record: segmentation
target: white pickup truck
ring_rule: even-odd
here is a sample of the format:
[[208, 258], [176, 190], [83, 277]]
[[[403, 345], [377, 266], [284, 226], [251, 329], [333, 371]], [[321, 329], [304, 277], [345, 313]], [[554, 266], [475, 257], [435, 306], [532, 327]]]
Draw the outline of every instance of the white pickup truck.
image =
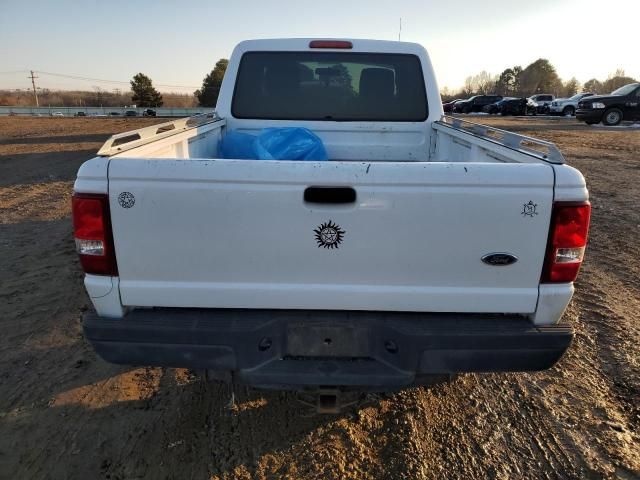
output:
[[[421, 45], [389, 41], [284, 39], [241, 42], [233, 51], [214, 115], [179, 120], [112, 136], [94, 158], [81, 165], [74, 188], [73, 213], [75, 237], [88, 293], [95, 309], [83, 316], [84, 333], [102, 359], [121, 364], [205, 369], [226, 380], [260, 387], [286, 389], [393, 389], [428, 383], [438, 376], [467, 372], [534, 371], [554, 366], [572, 342], [573, 328], [559, 321], [572, 295], [586, 244], [590, 210], [584, 178], [563, 159], [553, 144], [443, 115], [438, 86], [427, 52]], [[305, 127], [322, 139], [329, 161], [220, 159], [219, 144], [230, 132], [255, 134], [269, 127]]]

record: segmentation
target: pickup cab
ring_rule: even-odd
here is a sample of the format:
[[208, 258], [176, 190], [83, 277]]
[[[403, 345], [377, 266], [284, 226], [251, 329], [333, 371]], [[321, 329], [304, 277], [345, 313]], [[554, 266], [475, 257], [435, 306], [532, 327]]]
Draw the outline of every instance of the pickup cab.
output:
[[[104, 360], [119, 364], [192, 368], [211, 372], [219, 379], [258, 387], [299, 390], [326, 388], [393, 390], [464, 372], [538, 371], [553, 366], [568, 348], [574, 335], [571, 326], [560, 321], [571, 297], [585, 249], [590, 210], [584, 176], [567, 164], [554, 144], [444, 115], [435, 74], [425, 48], [415, 43], [365, 40], [282, 39], [243, 41], [233, 50], [214, 114], [177, 120], [112, 136], [93, 158], [79, 168], [72, 201], [75, 240], [93, 308], [82, 318], [85, 336]], [[305, 127], [322, 140], [328, 161], [221, 159], [219, 144], [230, 132], [253, 134], [280, 127]]]
[[610, 126], [615, 126], [619, 124], [624, 120], [633, 121], [640, 121], [640, 83], [632, 83], [619, 88], [608, 95], [595, 95], [581, 100], [578, 104], [578, 109], [576, 112], [576, 118], [590, 125], [601, 122], [605, 125]]

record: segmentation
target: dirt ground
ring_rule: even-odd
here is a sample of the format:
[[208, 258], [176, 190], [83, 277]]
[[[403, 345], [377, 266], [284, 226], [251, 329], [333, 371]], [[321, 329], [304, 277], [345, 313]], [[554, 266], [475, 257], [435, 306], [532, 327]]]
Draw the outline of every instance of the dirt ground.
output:
[[158, 119], [38, 119], [3, 117], [0, 126], [0, 479], [74, 478], [315, 479], [505, 479], [528, 478], [561, 479], [640, 478], [640, 129], [610, 129], [581, 125], [574, 120], [481, 118], [486, 122], [556, 142], [571, 164], [585, 173], [593, 202], [591, 238], [585, 265], [566, 316], [578, 332], [570, 351], [554, 369], [537, 374], [463, 375], [450, 384], [428, 389], [413, 389], [386, 396], [370, 396], [365, 403], [338, 415], [316, 415], [289, 394], [239, 389], [236, 407], [228, 408], [230, 388], [217, 383], [206, 384], [185, 370], [113, 366], [99, 359], [81, 336], [81, 315], [89, 306], [72, 240], [69, 199], [78, 165], [93, 155], [109, 134], [162, 120]]

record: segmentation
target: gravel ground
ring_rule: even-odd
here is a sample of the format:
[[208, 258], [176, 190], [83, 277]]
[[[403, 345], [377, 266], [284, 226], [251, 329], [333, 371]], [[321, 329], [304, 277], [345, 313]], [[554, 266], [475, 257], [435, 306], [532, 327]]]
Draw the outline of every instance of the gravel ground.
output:
[[0, 478], [88, 478], [307, 479], [384, 479], [640, 478], [640, 211], [640, 130], [584, 126], [571, 119], [508, 119], [483, 117], [480, 121], [557, 142], [571, 164], [585, 173], [593, 202], [591, 239], [576, 295], [565, 316], [578, 331], [572, 348], [555, 368], [538, 374], [464, 375], [451, 383], [429, 389], [417, 388], [390, 395], [374, 396], [339, 415], [316, 415], [290, 394], [240, 389], [235, 406], [229, 407], [230, 389], [225, 385], [202, 382], [187, 370], [112, 366], [98, 359], [81, 335], [81, 315], [89, 306], [71, 236], [70, 201], [73, 180], [79, 164], [92, 156], [109, 134], [162, 121], [157, 119], [62, 119], [0, 117], [0, 396]]

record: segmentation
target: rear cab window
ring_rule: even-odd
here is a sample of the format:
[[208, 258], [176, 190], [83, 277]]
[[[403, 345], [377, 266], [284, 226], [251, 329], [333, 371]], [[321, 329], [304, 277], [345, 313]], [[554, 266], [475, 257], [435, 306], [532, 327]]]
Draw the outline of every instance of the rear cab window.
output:
[[403, 54], [337, 52], [246, 52], [241, 59], [232, 102], [232, 115], [236, 118], [281, 120], [374, 121], [422, 122], [428, 118], [428, 108], [423, 75], [420, 59], [415, 55]]

